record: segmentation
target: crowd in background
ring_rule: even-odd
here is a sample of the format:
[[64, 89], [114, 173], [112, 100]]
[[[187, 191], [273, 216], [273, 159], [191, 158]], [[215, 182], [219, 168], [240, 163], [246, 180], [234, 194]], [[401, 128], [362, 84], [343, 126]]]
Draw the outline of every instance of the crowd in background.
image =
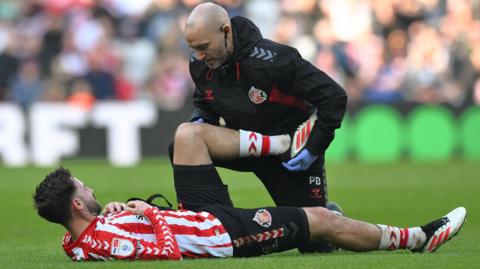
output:
[[[328, 74], [346, 89], [350, 103], [367, 103], [371, 102], [398, 103], [407, 102], [445, 104], [455, 107], [480, 104], [480, 0], [218, 0], [213, 1], [225, 7], [231, 16], [240, 15], [248, 17], [258, 25], [265, 37], [297, 48], [303, 57]], [[24, 0], [0, 2], [0, 101], [13, 101], [26, 110], [36, 101], [69, 102], [89, 109], [96, 100], [130, 100], [146, 98], [155, 100], [162, 109], [173, 110], [181, 108], [191, 95], [193, 87], [188, 70], [188, 62], [191, 52], [183, 39], [182, 28], [189, 11], [201, 0]]]

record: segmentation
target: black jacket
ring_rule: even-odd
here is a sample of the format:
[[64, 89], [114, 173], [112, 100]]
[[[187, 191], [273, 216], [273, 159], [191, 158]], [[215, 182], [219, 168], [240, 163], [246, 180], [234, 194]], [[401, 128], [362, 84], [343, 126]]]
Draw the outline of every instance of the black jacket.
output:
[[269, 135], [284, 134], [292, 134], [296, 127], [306, 120], [317, 107], [318, 119], [306, 144], [311, 153], [319, 155], [323, 154], [333, 138], [335, 129], [339, 128], [346, 109], [347, 98], [344, 90], [327, 75], [303, 59], [296, 49], [263, 38], [258, 28], [248, 19], [241, 17], [235, 17], [231, 19], [233, 31], [234, 52], [229, 62], [214, 70], [208, 68], [204, 62], [196, 59], [193, 54], [190, 60], [190, 73], [196, 86], [193, 100], [194, 104], [193, 114], [190, 120], [201, 118], [210, 123], [217, 125], [221, 116], [224, 120], [228, 128], [254, 131]]

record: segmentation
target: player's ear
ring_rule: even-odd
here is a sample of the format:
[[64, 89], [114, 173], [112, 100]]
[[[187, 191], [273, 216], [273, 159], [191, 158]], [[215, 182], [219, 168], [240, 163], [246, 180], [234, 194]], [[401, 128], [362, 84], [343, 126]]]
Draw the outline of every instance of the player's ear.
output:
[[84, 206], [82, 201], [78, 198], [73, 198], [72, 201], [72, 205], [71, 203], [72, 210], [79, 210], [83, 209]]
[[228, 24], [224, 24], [222, 27], [222, 32], [226, 35], [230, 33], [231, 31], [231, 26]]

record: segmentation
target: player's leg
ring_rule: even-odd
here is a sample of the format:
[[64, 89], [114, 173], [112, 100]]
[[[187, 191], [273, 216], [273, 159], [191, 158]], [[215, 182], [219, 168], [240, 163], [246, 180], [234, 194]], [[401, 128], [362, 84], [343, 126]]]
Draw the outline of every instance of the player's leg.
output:
[[[228, 193], [227, 186], [223, 184], [212, 162], [213, 159], [227, 160], [237, 158], [242, 150], [242, 145], [241, 140], [242, 136], [249, 133], [245, 131], [240, 132], [225, 128], [218, 127], [207, 124], [186, 123], [179, 126], [175, 136], [175, 144], [173, 150], [173, 165], [175, 186], [177, 195], [177, 201], [186, 209], [195, 210], [204, 205], [213, 204], [232, 206], [232, 203]], [[267, 154], [275, 154], [281, 147], [283, 151], [288, 149], [289, 137], [285, 136], [273, 136], [267, 137], [263, 136], [263, 142], [269, 141], [272, 150]], [[260, 136], [262, 135], [250, 132], [249, 137], [253, 135]], [[285, 143], [281, 142], [286, 138], [288, 139]]]
[[294, 206], [298, 207], [307, 206], [325, 206], [327, 201], [327, 189], [323, 165], [323, 161], [319, 159], [312, 166], [310, 170], [299, 172], [290, 172], [281, 165], [282, 160], [274, 156], [261, 159], [261, 162], [256, 162], [253, 171], [265, 186], [277, 206]]
[[[290, 137], [287, 135], [267, 136], [254, 132], [242, 130], [238, 131], [208, 124], [188, 123], [183, 123], [177, 129], [175, 136], [175, 141], [173, 159], [173, 164], [186, 165], [198, 165], [212, 163], [212, 159], [215, 160], [226, 161], [241, 157], [255, 157], [273, 155], [277, 155], [286, 152], [290, 146]], [[197, 152], [206, 153], [208, 154], [196, 154]]]
[[200, 210], [210, 212], [217, 217], [228, 232], [232, 241], [232, 245], [234, 249], [234, 257], [249, 257], [256, 256], [293, 249], [308, 242], [309, 237], [307, 216], [302, 208], [294, 207], [270, 207], [251, 209], [242, 209], [215, 205], [211, 205]]
[[387, 250], [404, 249], [409, 249], [413, 251], [430, 252], [434, 251], [442, 244], [456, 235], [463, 225], [466, 216], [466, 212], [465, 208], [461, 207], [455, 209], [443, 217], [426, 225], [409, 228], [400, 228], [392, 226], [371, 224], [366, 222], [352, 219], [332, 213], [330, 210], [320, 207], [314, 208], [304, 208], [309, 223], [310, 237], [310, 241], [314, 241], [325, 238], [337, 244], [344, 249], [355, 251]]
[[[280, 160], [274, 156], [267, 158], [262, 158], [262, 163], [256, 162], [254, 172], [262, 181], [277, 206], [294, 206], [298, 207], [311, 206], [317, 206], [328, 207], [332, 209], [340, 208], [328, 203], [328, 196], [326, 178], [324, 166], [323, 157], [319, 158], [307, 171], [297, 172], [293, 172], [289, 171], [282, 166]], [[301, 253], [323, 252], [332, 252], [339, 248], [327, 240], [319, 240], [315, 242], [310, 242], [298, 248]]]

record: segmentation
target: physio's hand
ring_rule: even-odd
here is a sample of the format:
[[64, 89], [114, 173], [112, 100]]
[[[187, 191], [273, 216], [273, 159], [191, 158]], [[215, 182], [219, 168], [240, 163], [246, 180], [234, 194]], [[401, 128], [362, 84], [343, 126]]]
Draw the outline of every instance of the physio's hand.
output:
[[298, 171], [302, 171], [307, 170], [318, 157], [318, 156], [312, 154], [307, 150], [309, 149], [303, 149], [298, 155], [291, 159], [287, 162], [283, 162], [282, 164], [287, 170], [296, 172]]
[[134, 201], [130, 201], [127, 203], [127, 207], [126, 210], [133, 213], [137, 215], [144, 216], [144, 211], [151, 207], [153, 207], [152, 206], [143, 201], [135, 200]]
[[195, 123], [204, 123], [205, 122], [203, 118], [199, 118], [194, 121], [192, 122]]
[[117, 202], [109, 202], [104, 208], [102, 212], [102, 215], [108, 215], [108, 214], [122, 211], [126, 210], [127, 206], [125, 203]]

